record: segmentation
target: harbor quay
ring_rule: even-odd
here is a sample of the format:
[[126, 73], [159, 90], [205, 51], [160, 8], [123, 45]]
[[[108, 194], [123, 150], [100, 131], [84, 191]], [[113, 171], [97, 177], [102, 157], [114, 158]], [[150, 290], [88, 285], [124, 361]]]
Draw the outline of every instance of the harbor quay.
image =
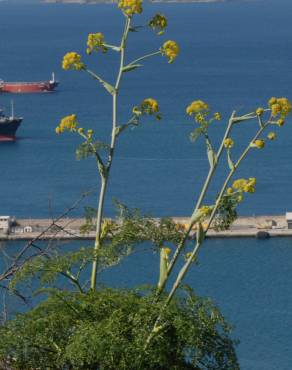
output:
[[[48, 218], [40, 219], [13, 219], [8, 216], [0, 216], [0, 240], [21, 240], [28, 241], [34, 239], [49, 240], [53, 239], [58, 240], [87, 240], [94, 239], [95, 235], [94, 231], [86, 233], [81, 233], [80, 228], [85, 222], [85, 218], [66, 218], [56, 221]], [[262, 239], [270, 237], [292, 237], [292, 214], [288, 213], [286, 215], [270, 216], [253, 216], [239, 217], [232, 225], [229, 230], [221, 231], [216, 231], [211, 227], [208, 232], [207, 238], [260, 238]], [[188, 217], [171, 217], [175, 223], [187, 226], [190, 220]]]

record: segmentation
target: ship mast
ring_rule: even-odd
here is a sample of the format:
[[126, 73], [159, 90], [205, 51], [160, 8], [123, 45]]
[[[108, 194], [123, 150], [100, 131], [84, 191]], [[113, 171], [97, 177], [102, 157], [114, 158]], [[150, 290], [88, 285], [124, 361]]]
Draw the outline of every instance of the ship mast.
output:
[[14, 102], [15, 101], [11, 100], [11, 117], [13, 120], [15, 116], [14, 115]]

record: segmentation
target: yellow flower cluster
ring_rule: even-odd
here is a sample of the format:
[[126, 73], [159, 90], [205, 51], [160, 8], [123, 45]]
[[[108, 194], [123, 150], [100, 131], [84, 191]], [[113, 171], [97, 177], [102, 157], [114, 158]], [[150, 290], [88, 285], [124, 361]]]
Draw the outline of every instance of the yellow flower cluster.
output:
[[269, 140], [273, 140], [276, 139], [276, 134], [273, 132], [269, 132], [267, 136]]
[[158, 13], [148, 22], [149, 26], [154, 30], [158, 29], [158, 35], [162, 35], [164, 33], [167, 26], [167, 19], [165, 16]]
[[195, 100], [197, 101], [193, 101], [186, 109], [187, 114], [189, 115], [193, 115], [197, 113], [204, 112], [208, 111], [209, 109], [209, 105], [201, 100]]
[[[256, 178], [251, 178], [247, 179], [239, 179], [234, 181], [232, 185], [232, 188], [238, 191], [248, 193], [253, 193], [255, 192]], [[233, 191], [230, 187], [228, 190], [227, 188], [227, 193], [231, 194]]]
[[155, 99], [149, 98], [145, 99], [144, 99], [141, 104], [141, 111], [142, 113], [151, 115], [156, 113], [159, 111], [159, 107], [158, 103]]
[[122, 9], [122, 10], [126, 15], [131, 16], [134, 14], [141, 14], [143, 9], [142, 8], [142, 0], [120, 0], [118, 4], [118, 7]]
[[67, 130], [72, 132], [77, 130], [76, 129], [78, 124], [77, 119], [75, 114], [73, 114], [63, 118], [60, 123], [56, 128], [55, 130], [57, 134], [60, 134]]
[[203, 206], [199, 209], [200, 215], [201, 213], [201, 218], [205, 218], [207, 217], [211, 214], [212, 210], [212, 208], [208, 206]]
[[171, 249], [168, 247], [163, 247], [163, 249], [165, 253], [167, 256], [171, 253]]
[[231, 138], [227, 138], [224, 140], [224, 144], [225, 148], [230, 149], [233, 147], [234, 143], [234, 142]]
[[222, 118], [220, 113], [219, 112], [215, 112], [217, 113], [214, 113], [214, 119], [218, 121], [220, 121]]
[[264, 109], [261, 107], [260, 107], [256, 109], [256, 115], [258, 116], [262, 116], [264, 112]]
[[145, 114], [148, 115], [155, 115], [158, 121], [159, 120], [161, 119], [161, 115], [159, 113], [159, 107], [158, 103], [155, 99], [151, 98], [146, 98], [148, 99], [144, 99], [140, 105], [141, 106], [134, 106], [132, 110], [133, 114], [138, 117]]
[[107, 47], [105, 46], [104, 39], [104, 35], [101, 33], [97, 33], [93, 34], [89, 34], [88, 37], [87, 43], [87, 47], [86, 51], [89, 55], [94, 51], [98, 52], [99, 50], [103, 52], [103, 53], [107, 52]]
[[268, 103], [271, 110], [271, 113], [273, 117], [276, 117], [277, 115], [281, 115], [281, 118], [284, 118], [291, 112], [292, 106], [288, 99], [283, 97], [282, 98], [278, 98], [272, 97], [269, 101]]
[[169, 64], [170, 62], [171, 64], [178, 55], [180, 50], [178, 45], [175, 41], [169, 40], [165, 42], [160, 50], [162, 54], [167, 56], [169, 60]]
[[73, 69], [74, 70], [81, 70], [85, 68], [85, 66], [81, 61], [81, 57], [78, 53], [74, 52], [70, 52], [66, 54], [65, 54], [63, 58], [62, 64], [62, 68], [65, 70]]
[[258, 148], [259, 149], [260, 149], [264, 148], [265, 144], [265, 141], [261, 139], [258, 139], [256, 140], [252, 143], [254, 147]]

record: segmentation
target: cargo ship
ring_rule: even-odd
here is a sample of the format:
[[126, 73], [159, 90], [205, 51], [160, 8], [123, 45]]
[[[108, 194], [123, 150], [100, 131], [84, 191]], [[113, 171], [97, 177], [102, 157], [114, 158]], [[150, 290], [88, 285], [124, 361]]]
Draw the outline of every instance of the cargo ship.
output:
[[11, 141], [15, 140], [15, 138], [16, 132], [20, 125], [23, 119], [22, 117], [15, 117], [14, 114], [13, 110], [13, 106], [12, 104], [12, 109], [11, 116], [9, 117], [4, 115], [4, 111], [0, 109], [0, 141]]
[[2, 80], [0, 80], [0, 92], [5, 93], [39, 93], [52, 92], [58, 85], [58, 81], [55, 80], [55, 76], [53, 72], [52, 77], [52, 79], [47, 81], [31, 82], [6, 82]]

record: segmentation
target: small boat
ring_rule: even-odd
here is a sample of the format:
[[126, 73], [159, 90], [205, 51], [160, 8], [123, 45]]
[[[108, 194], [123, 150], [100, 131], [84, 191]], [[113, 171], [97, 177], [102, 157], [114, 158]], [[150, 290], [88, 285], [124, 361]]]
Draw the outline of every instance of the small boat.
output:
[[11, 116], [5, 116], [4, 112], [0, 108], [0, 141], [14, 141], [15, 139], [16, 132], [20, 125], [23, 119], [22, 117], [15, 117], [14, 115], [13, 102], [12, 104], [12, 109]]
[[38, 93], [51, 92], [57, 87], [59, 83], [55, 80], [55, 76], [53, 72], [52, 77], [52, 79], [47, 81], [29, 82], [6, 82], [2, 80], [0, 80], [0, 92], [7, 93]]

